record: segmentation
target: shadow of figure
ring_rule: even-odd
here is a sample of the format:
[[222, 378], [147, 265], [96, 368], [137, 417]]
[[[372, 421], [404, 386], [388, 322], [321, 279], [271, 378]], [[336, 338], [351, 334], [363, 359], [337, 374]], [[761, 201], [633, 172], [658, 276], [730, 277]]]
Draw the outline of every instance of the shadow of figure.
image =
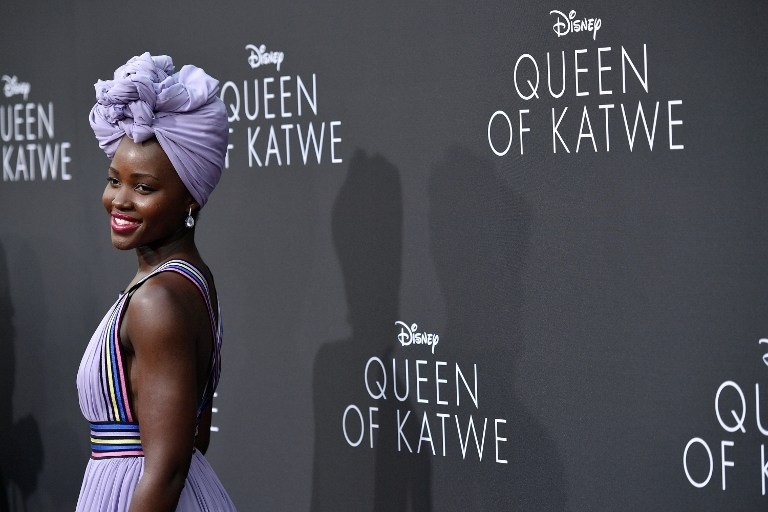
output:
[[[431, 462], [425, 455], [397, 451], [396, 408], [401, 414], [414, 413], [411, 403], [398, 401], [388, 392], [386, 399], [374, 400], [366, 389], [365, 370], [368, 362], [373, 356], [391, 364], [399, 302], [402, 250], [402, 195], [398, 170], [380, 155], [370, 156], [358, 149], [351, 159], [347, 177], [341, 188], [333, 209], [332, 232], [344, 279], [351, 335], [348, 339], [324, 343], [316, 356], [313, 375], [315, 434], [311, 511], [357, 511], [372, 510], [376, 512], [431, 511]], [[383, 376], [371, 369], [369, 382], [379, 381]], [[411, 439], [419, 433], [408, 432]]]
[[[531, 215], [529, 204], [495, 174], [491, 162], [455, 145], [447, 150], [444, 160], [433, 167], [429, 180], [429, 221], [432, 255], [446, 304], [447, 324], [441, 335], [441, 357], [457, 361], [464, 369], [477, 363], [479, 406], [471, 404], [458, 413], [463, 417], [470, 415], [488, 418], [488, 432], [494, 434], [493, 419], [503, 419], [499, 435], [508, 439], [500, 444], [499, 455], [494, 454], [494, 435], [487, 436], [483, 461], [462, 461], [443, 468], [438, 478], [441, 482], [440, 497], [450, 504], [450, 510], [495, 510], [557, 511], [565, 509], [567, 496], [562, 465], [554, 442], [515, 392], [515, 368], [522, 354], [521, 310], [524, 304], [522, 277], [530, 241]], [[493, 457], [508, 461], [499, 464]]]
[[0, 245], [0, 512], [26, 510], [26, 503], [28, 499], [37, 488], [37, 475], [42, 470], [43, 452], [40, 430], [36, 420], [30, 415], [25, 416], [14, 422], [13, 399], [16, 375], [15, 343], [14, 309], [10, 294], [10, 283], [7, 259], [2, 245]]

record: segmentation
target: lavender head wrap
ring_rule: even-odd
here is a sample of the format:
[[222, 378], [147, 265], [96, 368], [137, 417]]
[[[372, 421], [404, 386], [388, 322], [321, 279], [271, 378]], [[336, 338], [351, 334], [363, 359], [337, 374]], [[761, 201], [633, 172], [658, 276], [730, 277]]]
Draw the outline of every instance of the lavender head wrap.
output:
[[204, 205], [220, 178], [226, 153], [228, 138], [227, 116], [224, 104], [218, 97], [218, 81], [193, 65], [184, 65], [176, 74], [170, 56], [152, 56], [147, 52], [139, 56], [135, 56], [115, 71], [113, 80], [99, 81], [95, 84], [97, 102], [90, 112], [90, 122], [100, 146], [111, 159], [114, 155], [124, 134], [138, 143], [156, 137], [186, 187], [200, 206]]

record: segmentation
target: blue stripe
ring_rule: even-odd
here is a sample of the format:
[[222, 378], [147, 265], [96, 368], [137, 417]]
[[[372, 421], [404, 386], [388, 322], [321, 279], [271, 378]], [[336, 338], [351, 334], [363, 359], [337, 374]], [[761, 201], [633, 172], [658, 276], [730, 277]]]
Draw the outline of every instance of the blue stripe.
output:
[[139, 432], [139, 425], [136, 423], [125, 423], [103, 422], [97, 423], [90, 423], [91, 430], [104, 431], [132, 431]]
[[141, 451], [143, 447], [139, 444], [128, 445], [98, 444], [91, 444], [91, 448], [92, 452], [106, 452], [129, 451]]
[[109, 342], [111, 356], [112, 376], [113, 385], [115, 390], [115, 398], [117, 403], [119, 414], [119, 420], [127, 421], [127, 418], [124, 407], [121, 387], [120, 382], [120, 374], [117, 362], [117, 356], [115, 346], [117, 336], [116, 334], [119, 316], [125, 302], [123, 302], [117, 310], [113, 318], [110, 326], [108, 330]]

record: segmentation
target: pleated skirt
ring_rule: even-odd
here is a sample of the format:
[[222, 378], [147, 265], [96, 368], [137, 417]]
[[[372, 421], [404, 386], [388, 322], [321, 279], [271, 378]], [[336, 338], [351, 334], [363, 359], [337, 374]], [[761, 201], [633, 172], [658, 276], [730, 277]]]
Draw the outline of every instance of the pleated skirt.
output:
[[[144, 457], [121, 457], [102, 459], [89, 459], [76, 507], [76, 512], [124, 512], [128, 510], [133, 493], [143, 472]], [[221, 512], [235, 511], [235, 507], [209, 463], [201, 453], [195, 450], [176, 512], [196, 512], [200, 511]]]

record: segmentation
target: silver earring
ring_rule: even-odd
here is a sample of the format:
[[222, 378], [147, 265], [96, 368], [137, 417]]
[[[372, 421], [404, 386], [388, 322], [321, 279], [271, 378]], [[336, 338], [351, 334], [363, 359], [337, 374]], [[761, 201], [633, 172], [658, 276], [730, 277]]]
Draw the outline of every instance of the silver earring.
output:
[[193, 218], [191, 214], [192, 210], [190, 206], [188, 215], [185, 220], [185, 226], [190, 229], [194, 227], [195, 223], [195, 219]]

